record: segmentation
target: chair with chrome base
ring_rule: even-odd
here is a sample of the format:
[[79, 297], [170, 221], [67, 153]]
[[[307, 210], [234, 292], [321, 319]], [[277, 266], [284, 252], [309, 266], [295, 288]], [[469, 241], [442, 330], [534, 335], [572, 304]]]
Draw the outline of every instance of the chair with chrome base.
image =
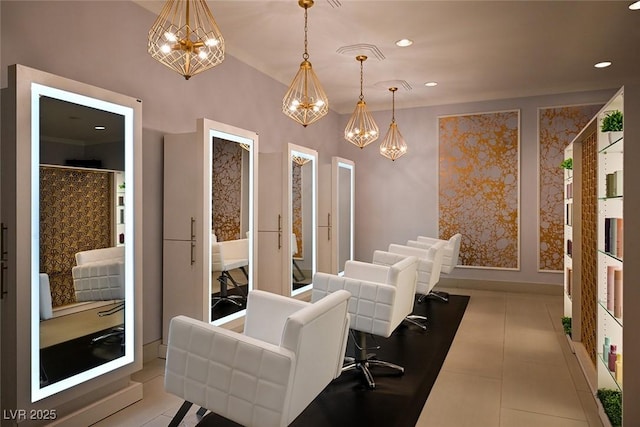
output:
[[[212, 262], [212, 271], [220, 273], [217, 278], [220, 285], [220, 291], [219, 295], [213, 297], [214, 306], [221, 302], [229, 302], [241, 307], [247, 296], [240, 283], [232, 276], [231, 271], [235, 269], [240, 269], [248, 281], [248, 275], [246, 268], [249, 263], [248, 255], [249, 253], [248, 239], [233, 240], [220, 242], [212, 242], [211, 252]], [[229, 295], [228, 290], [230, 283], [239, 293], [239, 295]]]
[[169, 425], [177, 427], [193, 403], [247, 427], [281, 427], [289, 425], [330, 382], [340, 375], [347, 342], [349, 323], [348, 306], [350, 294], [345, 291], [336, 292], [313, 303], [306, 302], [263, 291], [255, 290], [249, 293], [243, 334], [183, 316], [174, 317], [170, 323], [164, 385], [166, 391], [183, 398], [185, 402]]
[[343, 367], [343, 371], [356, 369], [362, 372], [369, 388], [374, 389], [376, 384], [369, 368], [374, 366], [390, 368], [397, 374], [404, 374], [404, 368], [392, 363], [375, 359], [374, 355], [368, 354], [367, 334], [388, 337], [413, 310], [418, 259], [414, 257], [404, 257], [396, 263], [390, 266], [354, 261], [346, 262], [343, 276], [317, 272], [313, 277], [312, 301], [316, 301], [332, 293], [343, 289], [350, 292], [349, 311], [351, 318], [350, 327], [354, 336], [356, 347], [356, 356]]
[[418, 276], [416, 288], [416, 293], [421, 295], [416, 302], [422, 303], [426, 297], [433, 297], [441, 300], [447, 302], [449, 297], [446, 292], [436, 291], [433, 289], [438, 283], [440, 279], [445, 247], [444, 242], [436, 242], [435, 244], [426, 249], [419, 248], [395, 244], [389, 244], [388, 252], [409, 256], [415, 256], [419, 258], [418, 271]]

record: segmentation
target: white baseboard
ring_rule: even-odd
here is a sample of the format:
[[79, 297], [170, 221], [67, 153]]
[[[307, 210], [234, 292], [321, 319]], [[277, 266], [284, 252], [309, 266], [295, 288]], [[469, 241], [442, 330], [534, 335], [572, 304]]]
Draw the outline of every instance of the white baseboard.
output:
[[143, 387], [142, 383], [130, 381], [128, 386], [104, 398], [90, 404], [62, 418], [58, 419], [49, 425], [59, 427], [66, 427], [89, 426], [142, 399], [143, 397]]
[[159, 349], [158, 349], [161, 344], [161, 340], [157, 340], [150, 343], [143, 345], [143, 364], [151, 361], [157, 358], [159, 353]]
[[435, 288], [436, 290], [440, 287], [451, 288], [459, 288], [518, 293], [529, 293], [547, 295], [561, 296], [563, 292], [563, 286], [558, 285], [539, 283], [528, 283], [518, 282], [496, 281], [473, 279], [465, 279], [441, 277]]

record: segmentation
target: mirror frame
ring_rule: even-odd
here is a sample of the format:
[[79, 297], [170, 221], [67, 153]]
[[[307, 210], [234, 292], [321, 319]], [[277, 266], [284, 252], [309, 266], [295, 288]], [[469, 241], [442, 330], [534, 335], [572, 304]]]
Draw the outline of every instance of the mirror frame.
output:
[[312, 283], [295, 290], [293, 288], [293, 265], [291, 257], [291, 239], [286, 236], [291, 236], [293, 229], [293, 224], [292, 211], [293, 207], [292, 192], [292, 174], [293, 170], [292, 161], [292, 155], [295, 154], [311, 160], [312, 168], [311, 174], [313, 178], [312, 189], [312, 217], [311, 221], [312, 249], [311, 275], [313, 276], [317, 270], [317, 220], [318, 198], [318, 154], [316, 150], [290, 143], [289, 142], [285, 160], [287, 179], [285, 180], [286, 208], [286, 228], [287, 232], [283, 240], [283, 249], [285, 249], [283, 257], [285, 261], [285, 278], [291, 296], [299, 295], [310, 291], [312, 287]]
[[[249, 222], [248, 226], [249, 234], [249, 265], [248, 272], [249, 280], [247, 292], [257, 287], [256, 278], [258, 255], [257, 248], [257, 215], [258, 211], [257, 200], [258, 154], [259, 138], [257, 133], [203, 118], [197, 120], [198, 139], [207, 144], [204, 159], [204, 168], [210, 178], [213, 165], [213, 137], [247, 145], [250, 147], [249, 154]], [[213, 199], [211, 178], [205, 181], [203, 200], [203, 218], [204, 218], [202, 254], [203, 258], [209, 260], [208, 274], [205, 280], [205, 286], [210, 296], [212, 291], [211, 240]], [[211, 320], [211, 306], [209, 302], [209, 322], [217, 326], [225, 324], [242, 317], [246, 314], [246, 308], [215, 320]]]
[[[16, 257], [28, 252], [28, 259], [18, 260], [16, 271], [16, 282], [32, 284], [23, 291], [16, 290], [16, 302], [18, 306], [27, 306], [30, 310], [16, 310], [16, 325], [29, 325], [29, 329], [18, 342], [16, 366], [18, 379], [16, 386], [18, 403], [24, 408], [44, 399], [60, 402], [76, 398], [104, 386], [105, 382], [112, 381], [129, 375], [142, 368], [142, 332], [141, 311], [142, 259], [142, 198], [141, 142], [142, 134], [141, 118], [142, 106], [140, 100], [20, 65], [10, 67], [10, 84], [15, 78], [16, 118], [16, 127], [15, 131], [18, 159], [28, 160], [28, 166], [18, 166], [17, 188], [18, 194], [30, 194], [29, 198], [18, 199], [16, 227], [17, 236], [30, 236], [22, 245], [16, 236]], [[127, 244], [125, 248], [125, 314], [125, 355], [112, 361], [41, 388], [40, 384], [39, 323], [39, 238], [39, 99], [41, 95], [90, 106], [125, 115], [125, 174], [131, 185], [126, 188], [125, 223], [127, 227]], [[30, 358], [20, 358], [20, 354], [29, 354]], [[45, 406], [51, 408], [53, 404], [49, 403]]]
[[340, 169], [346, 169], [351, 171], [350, 178], [350, 190], [351, 194], [350, 205], [350, 211], [349, 260], [354, 260], [354, 242], [355, 198], [355, 164], [353, 161], [339, 157], [332, 157], [332, 183], [331, 216], [336, 223], [332, 226], [332, 234], [331, 267], [333, 274], [344, 275], [344, 264], [340, 266], [340, 239], [343, 235], [340, 225], [340, 190], [341, 186], [340, 177]]

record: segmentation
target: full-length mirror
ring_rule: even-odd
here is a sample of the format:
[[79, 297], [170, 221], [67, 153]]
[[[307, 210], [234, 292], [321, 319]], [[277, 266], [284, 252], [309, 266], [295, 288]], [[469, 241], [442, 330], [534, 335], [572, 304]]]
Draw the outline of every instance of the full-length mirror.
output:
[[332, 271], [336, 274], [343, 274], [344, 268], [346, 261], [353, 259], [354, 235], [354, 211], [355, 189], [355, 163], [349, 160], [337, 157], [332, 157], [332, 216], [335, 222], [332, 228]]
[[254, 221], [255, 216], [254, 201], [254, 176], [256, 164], [255, 158], [257, 151], [257, 134], [205, 120], [205, 126], [209, 133], [210, 165], [210, 205], [211, 255], [210, 293], [211, 297], [211, 321], [215, 324], [221, 324], [242, 316], [245, 312], [247, 295], [254, 285], [255, 256]]
[[297, 295], [310, 289], [313, 276], [316, 270], [317, 197], [317, 151], [289, 143], [288, 158], [288, 169], [289, 231], [287, 240], [290, 245], [291, 262], [289, 264], [290, 273], [291, 295]]
[[133, 189], [133, 110], [129, 107], [38, 84], [31, 85], [32, 118], [32, 196], [31, 295], [31, 362], [32, 401], [38, 400], [134, 361], [134, 304]]

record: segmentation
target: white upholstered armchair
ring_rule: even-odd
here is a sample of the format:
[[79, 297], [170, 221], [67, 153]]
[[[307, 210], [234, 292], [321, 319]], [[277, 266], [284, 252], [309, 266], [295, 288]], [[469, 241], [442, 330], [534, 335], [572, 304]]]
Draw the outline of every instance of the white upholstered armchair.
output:
[[443, 256], [442, 273], [449, 275], [458, 264], [459, 260], [459, 255], [462, 235], [458, 233], [446, 240], [422, 236], [418, 236], [416, 241], [411, 240], [407, 242], [408, 246], [423, 248], [428, 248], [437, 242], [443, 242], [445, 245]]
[[389, 252], [406, 256], [415, 256], [419, 258], [418, 269], [418, 276], [416, 288], [416, 293], [421, 294], [418, 300], [419, 303], [423, 301], [425, 297], [431, 296], [436, 297], [444, 301], [448, 301], [448, 295], [444, 292], [433, 291], [433, 289], [439, 281], [442, 267], [445, 248], [445, 242], [437, 242], [428, 248], [419, 248], [395, 244], [390, 244], [388, 250]]
[[242, 334], [183, 316], [173, 318], [170, 325], [165, 373], [165, 390], [186, 400], [169, 426], [177, 426], [193, 403], [247, 427], [288, 426], [329, 383], [340, 375], [348, 337], [349, 317], [347, 310], [349, 295], [347, 291], [336, 292], [314, 303], [310, 303], [258, 290], [249, 292], [244, 330]]
[[315, 274], [313, 280], [312, 301], [316, 301], [339, 290], [347, 290], [351, 295], [349, 302], [349, 313], [351, 317], [350, 327], [355, 333], [356, 354], [353, 361], [344, 366], [343, 370], [359, 369], [363, 374], [370, 389], [375, 388], [375, 382], [369, 368], [371, 366], [382, 366], [393, 369], [397, 373], [402, 374], [405, 369], [392, 363], [370, 358], [367, 352], [366, 334], [389, 337], [396, 328], [413, 310], [418, 259], [412, 256], [403, 258], [390, 266], [354, 261], [346, 261], [344, 275], [340, 276], [319, 272]]
[[125, 296], [124, 281], [124, 260], [125, 250], [124, 246], [119, 246], [82, 251], [75, 254], [76, 264], [72, 269], [72, 274], [76, 300], [78, 302], [90, 301], [119, 300], [123, 300]]
[[[239, 283], [233, 277], [230, 272], [235, 269], [240, 269], [248, 281], [248, 274], [246, 268], [249, 263], [249, 249], [248, 238], [220, 242], [212, 241], [211, 253], [212, 271], [216, 274], [219, 272], [217, 279], [220, 284], [220, 292], [218, 296], [214, 297], [215, 304], [223, 301], [230, 302], [238, 306], [242, 306], [242, 302], [236, 301], [246, 299], [246, 292], [242, 290]], [[235, 287], [240, 294], [238, 295], [229, 295], [228, 292], [229, 281]]]

